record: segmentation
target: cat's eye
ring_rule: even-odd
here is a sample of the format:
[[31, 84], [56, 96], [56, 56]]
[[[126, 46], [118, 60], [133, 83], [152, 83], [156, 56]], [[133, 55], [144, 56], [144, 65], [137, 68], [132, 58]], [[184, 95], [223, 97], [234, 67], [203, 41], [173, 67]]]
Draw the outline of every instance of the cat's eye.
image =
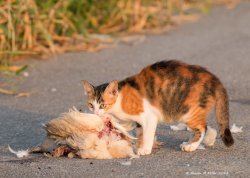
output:
[[100, 107], [102, 109], [104, 109], [108, 106], [105, 104], [101, 104]]
[[88, 103], [88, 107], [92, 109], [94, 108], [93, 104], [92, 103]]

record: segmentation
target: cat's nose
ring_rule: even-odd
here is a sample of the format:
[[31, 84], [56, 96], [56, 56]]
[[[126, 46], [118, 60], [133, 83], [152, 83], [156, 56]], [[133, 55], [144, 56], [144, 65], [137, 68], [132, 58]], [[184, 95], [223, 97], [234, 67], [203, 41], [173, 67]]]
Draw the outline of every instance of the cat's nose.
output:
[[99, 110], [97, 111], [94, 112], [94, 113], [99, 116], [102, 116], [102, 112]]

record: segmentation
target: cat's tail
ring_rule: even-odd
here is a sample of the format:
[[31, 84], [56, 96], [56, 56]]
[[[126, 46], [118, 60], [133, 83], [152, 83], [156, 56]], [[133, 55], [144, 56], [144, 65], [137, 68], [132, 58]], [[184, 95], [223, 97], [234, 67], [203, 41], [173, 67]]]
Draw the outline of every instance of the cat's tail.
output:
[[232, 136], [231, 132], [229, 128], [229, 105], [227, 92], [225, 88], [224, 88], [222, 84], [219, 84], [217, 87], [215, 94], [216, 100], [215, 108], [216, 110], [216, 115], [217, 123], [219, 127], [219, 132], [223, 142], [228, 147], [232, 146], [234, 144], [234, 140]]

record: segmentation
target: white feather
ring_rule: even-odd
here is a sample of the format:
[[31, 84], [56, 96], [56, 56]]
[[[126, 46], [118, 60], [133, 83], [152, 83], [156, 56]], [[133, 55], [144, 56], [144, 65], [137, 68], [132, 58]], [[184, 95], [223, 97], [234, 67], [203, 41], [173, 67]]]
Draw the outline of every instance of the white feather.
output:
[[233, 133], [239, 133], [244, 131], [242, 129], [244, 128], [242, 126], [240, 127], [236, 126], [235, 122], [231, 127], [230, 131]]
[[19, 158], [27, 157], [29, 154], [29, 149], [25, 150], [21, 150], [17, 151], [13, 150], [8, 144], [8, 148], [10, 152], [14, 154]]
[[122, 133], [126, 136], [131, 139], [137, 139], [137, 138], [130, 135], [125, 128], [114, 120], [112, 116], [111, 121], [112, 125]]
[[126, 166], [130, 166], [131, 164], [131, 160], [123, 162], [120, 162], [120, 164]]
[[170, 125], [170, 129], [174, 131], [184, 130], [188, 129], [187, 128], [186, 124], [182, 123], [177, 124], [179, 125]]
[[200, 144], [197, 149], [204, 150], [205, 150], [205, 148], [203, 144]]

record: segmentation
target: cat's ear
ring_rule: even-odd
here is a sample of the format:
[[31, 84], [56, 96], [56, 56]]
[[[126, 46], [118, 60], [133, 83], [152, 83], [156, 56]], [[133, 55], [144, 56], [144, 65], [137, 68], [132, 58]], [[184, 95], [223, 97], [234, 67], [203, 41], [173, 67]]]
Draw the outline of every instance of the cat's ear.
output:
[[95, 89], [94, 91], [94, 86], [89, 83], [88, 81], [84, 80], [81, 81], [85, 92], [86, 93], [84, 94], [89, 96], [90, 95], [94, 95]]
[[118, 81], [117, 80], [113, 80], [113, 82], [112, 80], [106, 88], [104, 92], [105, 95], [112, 97], [116, 97], [118, 94]]

